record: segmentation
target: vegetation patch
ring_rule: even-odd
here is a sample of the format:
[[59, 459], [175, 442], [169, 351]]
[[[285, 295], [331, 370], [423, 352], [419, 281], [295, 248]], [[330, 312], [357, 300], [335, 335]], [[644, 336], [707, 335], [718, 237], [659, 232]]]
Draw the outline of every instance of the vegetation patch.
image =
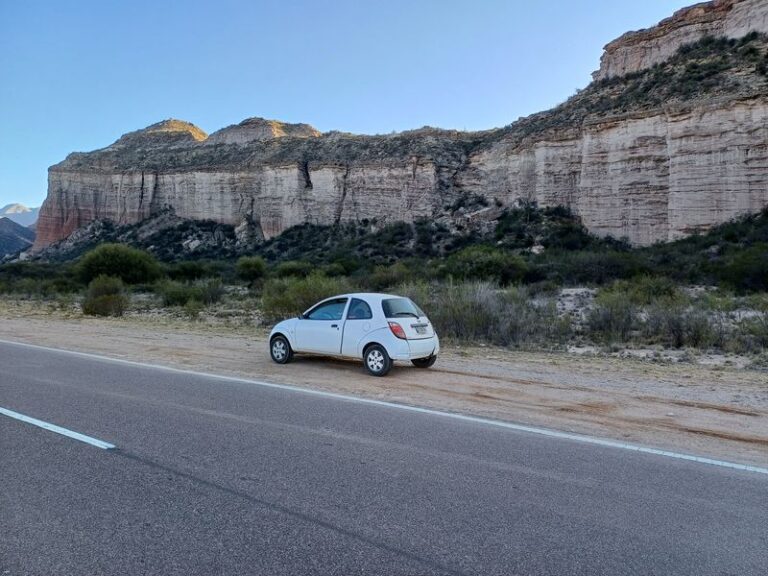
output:
[[108, 276], [120, 278], [124, 282], [128, 284], [141, 284], [155, 282], [162, 274], [162, 270], [155, 258], [143, 251], [125, 245], [108, 243], [99, 246], [84, 256], [78, 263], [78, 275], [85, 284], [100, 276]]
[[[19, 298], [49, 300], [72, 309], [74, 302], [87, 314], [115, 316], [161, 310], [194, 320], [243, 317], [266, 324], [300, 314], [322, 298], [351, 291], [397, 292], [410, 296], [426, 310], [441, 336], [450, 341], [527, 348], [601, 347], [607, 349], [626, 347], [749, 355], [758, 370], [768, 349], [768, 211], [744, 217], [701, 234], [665, 244], [635, 249], [621, 240], [591, 236], [568, 210], [525, 203], [501, 211], [493, 226], [451, 231], [440, 222], [393, 223], [384, 227], [373, 221], [329, 227], [300, 225], [237, 258], [180, 260], [161, 263], [151, 253], [123, 245], [103, 244], [74, 261], [56, 263], [37, 261], [0, 265], [0, 292]], [[567, 294], [582, 294], [576, 303]]]
[[129, 303], [129, 299], [124, 292], [124, 286], [122, 280], [118, 277], [104, 275], [100, 275], [92, 280], [89, 284], [85, 297], [82, 304], [82, 310], [85, 315], [100, 316], [122, 316], [128, 307]]

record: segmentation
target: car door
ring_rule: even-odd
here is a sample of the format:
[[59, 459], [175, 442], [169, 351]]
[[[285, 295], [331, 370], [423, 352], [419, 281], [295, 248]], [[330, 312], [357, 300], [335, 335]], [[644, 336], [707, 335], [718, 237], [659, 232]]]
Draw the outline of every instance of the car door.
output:
[[371, 331], [373, 317], [371, 308], [369, 304], [363, 300], [358, 298], [351, 298], [343, 328], [342, 355], [352, 357], [357, 357], [359, 353], [357, 346], [360, 341], [367, 333]]
[[298, 321], [296, 325], [296, 337], [297, 351], [339, 355], [341, 350], [343, 318], [348, 298], [338, 298], [322, 302], [305, 314]]

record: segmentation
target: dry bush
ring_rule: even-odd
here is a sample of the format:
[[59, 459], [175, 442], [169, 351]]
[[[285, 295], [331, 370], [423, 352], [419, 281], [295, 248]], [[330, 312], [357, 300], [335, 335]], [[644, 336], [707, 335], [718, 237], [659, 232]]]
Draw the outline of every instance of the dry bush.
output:
[[92, 280], [89, 285], [87, 293], [82, 305], [83, 313], [87, 315], [104, 316], [122, 316], [129, 305], [129, 300], [124, 291], [124, 287], [122, 282], [119, 278], [102, 275]]
[[540, 301], [533, 298], [526, 289], [515, 287], [503, 288], [488, 282], [453, 282], [442, 284], [411, 283], [399, 285], [397, 293], [411, 298], [425, 311], [434, 325], [439, 336], [446, 339], [469, 343], [490, 343], [505, 346], [525, 347], [533, 345], [541, 345], [547, 347], [563, 344], [571, 332], [570, 321], [558, 317], [553, 301], [547, 300]]

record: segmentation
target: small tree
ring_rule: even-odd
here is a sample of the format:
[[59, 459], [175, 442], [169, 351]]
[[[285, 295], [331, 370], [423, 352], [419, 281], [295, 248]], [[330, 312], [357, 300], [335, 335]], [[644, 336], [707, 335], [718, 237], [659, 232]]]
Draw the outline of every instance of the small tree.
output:
[[124, 283], [129, 284], [152, 283], [162, 276], [162, 271], [160, 266], [153, 256], [146, 252], [120, 244], [103, 244], [84, 255], [78, 266], [78, 274], [83, 282], [89, 283], [94, 279], [102, 275], [120, 278]]
[[239, 259], [236, 265], [236, 271], [239, 278], [247, 282], [251, 288], [266, 275], [267, 265], [263, 258], [256, 256], [251, 257], [243, 257]]

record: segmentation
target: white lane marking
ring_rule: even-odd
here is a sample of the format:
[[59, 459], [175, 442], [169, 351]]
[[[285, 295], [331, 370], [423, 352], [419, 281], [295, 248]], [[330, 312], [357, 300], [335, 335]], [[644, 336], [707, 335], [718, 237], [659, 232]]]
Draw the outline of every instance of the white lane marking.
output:
[[114, 445], [92, 437], [40, 420], [0, 407], [0, 414], [47, 430], [88, 444], [106, 450], [115, 449]]
[[0, 339], [0, 343], [49, 351], [108, 362], [224, 381], [250, 384], [258, 386], [383, 407], [449, 418], [472, 423], [496, 427], [589, 444], [717, 466], [732, 469], [768, 475], [768, 468], [726, 461], [627, 443], [602, 438], [507, 422], [384, 401], [304, 388], [296, 386], [214, 374], [163, 366], [93, 354], [5, 340]]

